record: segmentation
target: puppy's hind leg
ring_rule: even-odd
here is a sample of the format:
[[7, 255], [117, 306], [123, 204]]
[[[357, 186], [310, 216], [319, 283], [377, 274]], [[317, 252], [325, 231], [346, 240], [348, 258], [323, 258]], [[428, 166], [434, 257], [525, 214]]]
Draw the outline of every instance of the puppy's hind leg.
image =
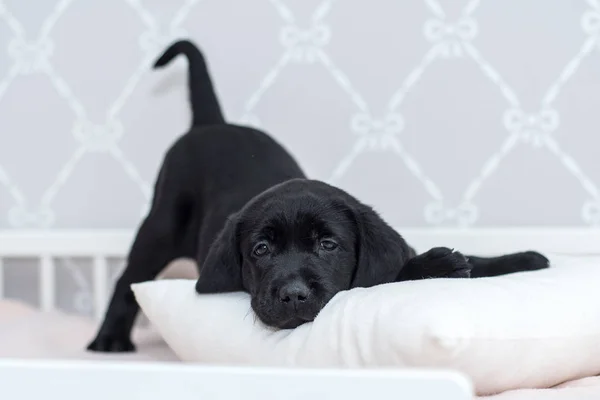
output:
[[532, 251], [523, 252], [508, 254], [497, 257], [488, 257], [466, 256], [472, 266], [471, 277], [475, 278], [480, 277], [489, 277], [509, 274], [517, 272], [534, 271], [548, 268], [550, 263], [548, 259], [540, 253]]
[[190, 199], [186, 199], [181, 193], [177, 193], [177, 188], [162, 181], [159, 177], [152, 207], [138, 231], [128, 257], [126, 267], [116, 284], [102, 324], [95, 338], [88, 346], [88, 350], [103, 352], [119, 352], [136, 351], [130, 337], [133, 326], [139, 308], [129, 285], [154, 279], [173, 259], [184, 257], [193, 257], [195, 253], [196, 227], [195, 209]]

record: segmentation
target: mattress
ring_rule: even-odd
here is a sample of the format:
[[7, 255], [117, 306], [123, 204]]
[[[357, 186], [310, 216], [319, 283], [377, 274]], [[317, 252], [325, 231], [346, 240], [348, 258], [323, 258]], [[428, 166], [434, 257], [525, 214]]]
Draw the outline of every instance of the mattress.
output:
[[[133, 335], [137, 348], [136, 353], [111, 354], [88, 352], [84, 348], [96, 332], [97, 323], [91, 319], [66, 314], [59, 311], [43, 312], [18, 301], [4, 300], [0, 302], [0, 357], [47, 359], [63, 359], [106, 360], [157, 362], [180, 362], [157, 333], [150, 328], [139, 327], [134, 330]], [[600, 399], [600, 377], [591, 377], [564, 383], [551, 389], [521, 390], [509, 391], [498, 395], [478, 398], [492, 400], [571, 400]]]

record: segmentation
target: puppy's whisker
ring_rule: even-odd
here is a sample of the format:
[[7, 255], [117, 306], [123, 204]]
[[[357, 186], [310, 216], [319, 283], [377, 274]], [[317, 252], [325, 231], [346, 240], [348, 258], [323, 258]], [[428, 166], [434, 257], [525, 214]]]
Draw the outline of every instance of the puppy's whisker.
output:
[[[252, 312], [252, 307], [249, 307], [249, 308], [245, 316], [244, 315], [244, 320], [249, 317]], [[254, 315], [254, 320], [256, 317], [256, 315]]]

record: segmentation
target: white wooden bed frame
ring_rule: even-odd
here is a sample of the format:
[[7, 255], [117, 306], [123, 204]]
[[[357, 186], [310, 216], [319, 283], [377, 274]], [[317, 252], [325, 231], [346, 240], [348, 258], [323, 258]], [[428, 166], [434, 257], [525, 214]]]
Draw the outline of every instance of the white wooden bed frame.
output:
[[[93, 281], [94, 307], [97, 319], [102, 317], [111, 289], [107, 285], [108, 266], [106, 261], [110, 258], [125, 258], [136, 232], [128, 230], [0, 230], [0, 298], [3, 298], [3, 261], [8, 258], [32, 258], [39, 259], [40, 274], [39, 287], [40, 308], [44, 310], [53, 310], [55, 305], [55, 282], [54, 278], [55, 262], [57, 258], [80, 257], [93, 259]], [[533, 249], [543, 252], [582, 255], [600, 254], [600, 228], [508, 228], [462, 229], [402, 228], [396, 228], [418, 251], [441, 245], [455, 248], [465, 253], [491, 255], [512, 251]]]
[[333, 370], [270, 368], [213, 367], [185, 364], [157, 363], [65, 361], [0, 360], [0, 391], [2, 398], [15, 399], [105, 400], [109, 399], [128, 400], [168, 400], [316, 400], [327, 399], [362, 400], [368, 399], [387, 400], [409, 399], [414, 400], [472, 400], [473, 393], [471, 383], [461, 375], [446, 371], [422, 370]]
[[[371, 372], [296, 370], [212, 367], [202, 367], [185, 364], [153, 363], [127, 363], [70, 361], [0, 360], [0, 393], [2, 398], [34, 398], [57, 394], [63, 400], [86, 398], [90, 400], [113, 397], [127, 399], [143, 398], [147, 400], [170, 397], [177, 399], [267, 400], [284, 397], [298, 399], [342, 398], [346, 400], [364, 400], [367, 396], [381, 400], [403, 398], [430, 400], [442, 398], [449, 400], [466, 400], [472, 398], [470, 383], [463, 376], [437, 371], [392, 370]], [[93, 260], [93, 281], [94, 303], [97, 319], [102, 316], [112, 289], [108, 285], [108, 258], [125, 258], [133, 239], [134, 231], [112, 230], [50, 230], [46, 231], [16, 230], [0, 230], [0, 298], [3, 298], [3, 260], [18, 258], [39, 259], [40, 276], [39, 285], [41, 310], [52, 310], [55, 306], [55, 260], [67, 257], [83, 257]], [[455, 248], [465, 253], [487, 255], [533, 249], [547, 253], [577, 255], [600, 255], [600, 228], [548, 228], [449, 229], [397, 229], [418, 251], [441, 245]], [[237, 389], [242, 384], [244, 391]]]

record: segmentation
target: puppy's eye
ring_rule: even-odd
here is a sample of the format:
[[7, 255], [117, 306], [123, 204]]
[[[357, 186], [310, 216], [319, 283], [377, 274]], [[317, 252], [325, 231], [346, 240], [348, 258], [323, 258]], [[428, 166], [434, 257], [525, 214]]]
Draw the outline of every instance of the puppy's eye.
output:
[[337, 248], [338, 246], [338, 244], [337, 243], [333, 241], [328, 239], [323, 239], [325, 240], [321, 240], [320, 244], [320, 248], [327, 251], [331, 251]]
[[254, 247], [253, 252], [254, 255], [259, 257], [268, 254], [270, 250], [267, 244], [265, 243], [259, 243]]

